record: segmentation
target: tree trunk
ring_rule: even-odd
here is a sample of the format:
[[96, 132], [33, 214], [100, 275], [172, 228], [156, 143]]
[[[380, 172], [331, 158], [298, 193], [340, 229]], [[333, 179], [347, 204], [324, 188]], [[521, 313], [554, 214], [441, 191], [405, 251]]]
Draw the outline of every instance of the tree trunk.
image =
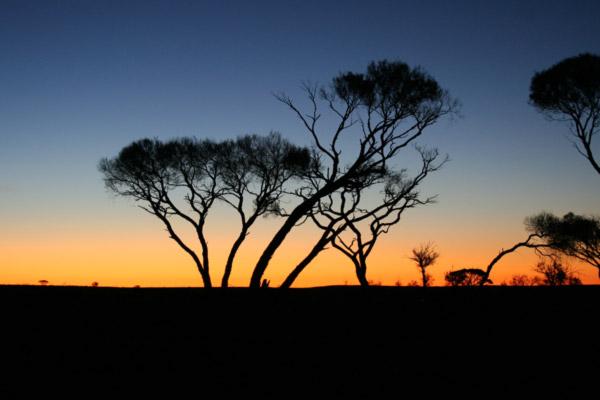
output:
[[425, 267], [420, 267], [421, 271], [422, 279], [422, 283], [423, 287], [427, 287], [428, 285], [426, 271]]
[[366, 271], [364, 270], [357, 270], [357, 277], [359, 282], [362, 287], [368, 287], [369, 285], [369, 283], [366, 276]]
[[255, 288], [259, 288], [261, 284], [261, 280], [266, 269], [273, 255], [280, 246], [286, 237], [296, 224], [299, 221], [303, 218], [320, 199], [334, 192], [345, 184], [348, 179], [347, 174], [332, 183], [326, 185], [318, 191], [310, 198], [298, 205], [291, 213], [269, 243], [258, 260], [253, 272], [250, 283], [250, 287]]
[[197, 265], [198, 268], [200, 272], [203, 282], [205, 288], [212, 288], [212, 285], [211, 278], [208, 272], [204, 269]]
[[[163, 222], [167, 228], [171, 238], [187, 253], [192, 257], [201, 276], [205, 288], [211, 288], [212, 286], [210, 275], [208, 269], [208, 264], [204, 266], [194, 251], [184, 243], [174, 230], [169, 220], [164, 216], [162, 216], [155, 208], [155, 213]], [[197, 228], [198, 237], [203, 245], [203, 259], [208, 263], [208, 250], [206, 242], [203, 240], [202, 229]]]
[[366, 269], [366, 264], [361, 264], [357, 262], [355, 262], [354, 261], [356, 274], [361, 287], [369, 287], [369, 283], [366, 276], [367, 268]]
[[248, 228], [247, 226], [243, 226], [241, 231], [238, 237], [233, 244], [228, 257], [225, 267], [224, 273], [222, 278], [221, 287], [225, 288], [228, 287], [228, 283], [231, 272], [233, 267], [233, 263], [238, 250], [241, 245], [247, 236]]
[[329, 243], [330, 239], [326, 239], [324, 234], [315, 245], [309, 254], [299, 263], [297, 265], [291, 273], [289, 274], [279, 288], [290, 288], [291, 286], [299, 275], [305, 268], [325, 247], [327, 243]]
[[485, 270], [485, 274], [479, 285], [484, 286], [488, 281], [493, 267], [502, 257], [515, 251], [521, 247], [534, 248], [538, 248], [549, 247], [548, 245], [538, 244], [532, 244], [531, 240], [537, 235], [531, 234], [525, 241], [517, 243], [512, 247], [506, 250], [502, 250], [490, 263]]

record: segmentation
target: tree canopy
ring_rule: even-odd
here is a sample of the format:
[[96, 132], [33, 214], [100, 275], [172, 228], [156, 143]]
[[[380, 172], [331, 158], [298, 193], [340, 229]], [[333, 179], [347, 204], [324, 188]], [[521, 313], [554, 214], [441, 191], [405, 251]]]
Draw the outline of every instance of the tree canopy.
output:
[[578, 215], [570, 212], [566, 214], [561, 218], [547, 212], [543, 212], [526, 219], [526, 225], [528, 230], [542, 238], [546, 247], [577, 259], [598, 269], [599, 277], [600, 275], [600, 219], [596, 217], [590, 217]]
[[593, 138], [597, 135], [600, 128], [600, 56], [586, 53], [577, 56], [564, 59], [546, 70], [536, 73], [531, 81], [529, 98], [532, 104], [549, 118], [569, 122], [573, 138], [573, 142], [578, 152], [588, 159], [595, 171], [600, 174], [600, 168], [599, 161], [595, 158], [592, 143]]
[[[115, 194], [133, 198], [142, 209], [160, 219], [166, 227], [170, 237], [193, 259], [206, 287], [211, 287], [209, 249], [204, 227], [214, 202], [223, 202], [234, 207], [241, 219], [241, 230], [230, 251], [221, 284], [227, 286], [236, 253], [257, 218], [268, 213], [281, 214], [280, 200], [289, 181], [303, 175], [312, 163], [309, 149], [293, 145], [276, 132], [265, 136], [249, 135], [222, 142], [184, 138], [174, 139], [164, 142], [157, 139], [142, 139], [134, 142], [122, 149], [115, 158], [100, 160], [99, 169], [103, 176], [106, 187]], [[177, 230], [176, 220], [192, 225], [201, 248], [199, 255]]]
[[[457, 111], [458, 103], [429, 75], [419, 67], [413, 68], [402, 62], [383, 60], [369, 64], [365, 73], [346, 72], [334, 77], [327, 87], [304, 85], [310, 106], [308, 112], [301, 111], [290, 98], [282, 94], [275, 96], [296, 114], [312, 138], [312, 149], [296, 146], [275, 133], [265, 136], [250, 135], [220, 142], [185, 137], [164, 142], [157, 139], [142, 139], [124, 147], [116, 157], [101, 160], [99, 166], [107, 188], [116, 194], [133, 198], [142, 208], [162, 221], [171, 237], [194, 261], [206, 287], [211, 287], [209, 250], [205, 230], [206, 221], [214, 204], [221, 201], [236, 210], [241, 222], [241, 229], [231, 248], [221, 283], [227, 286], [237, 252], [258, 216], [269, 214], [283, 218], [283, 223], [263, 251], [253, 271], [249, 286], [260, 287], [271, 258], [293, 228], [311, 219], [325, 232], [303, 262], [304, 266], [329, 243], [350, 257], [357, 268], [358, 279], [366, 284], [366, 260], [378, 237], [399, 221], [403, 210], [432, 202], [433, 198], [421, 198], [417, 187], [428, 174], [441, 168], [446, 160], [438, 160], [439, 151], [416, 146], [416, 140], [441, 118]], [[421, 163], [415, 176], [410, 178], [405, 168], [399, 169], [395, 161], [400, 152], [414, 147], [419, 154]], [[192, 225], [200, 246], [199, 253], [177, 233], [177, 222]], [[319, 124], [323, 111], [336, 121], [329, 135], [323, 133]], [[361, 203], [363, 193], [380, 187], [380, 194], [375, 203], [366, 206]], [[295, 269], [286, 282], [292, 282], [303, 267]], [[284, 209], [282, 199], [289, 196], [290, 209]], [[346, 150], [341, 144], [354, 141]], [[358, 224], [366, 226], [363, 232]]]
[[[319, 160], [305, 186], [295, 192], [302, 200], [289, 214], [261, 255], [255, 267], [251, 280], [251, 287], [258, 287], [272, 257], [290, 232], [298, 223], [312, 213], [321, 201], [334, 194], [350, 190], [363, 190], [382, 180], [393, 169], [391, 164], [396, 156], [419, 138], [427, 128], [443, 117], [456, 112], [458, 105], [436, 81], [420, 68], [412, 68], [402, 62], [385, 60], [370, 63], [365, 73], [346, 72], [334, 77], [329, 86], [321, 87], [308, 85], [304, 86], [309, 102], [308, 111], [302, 111], [291, 98], [283, 93], [276, 97], [294, 112], [310, 135], [313, 142], [315, 158]], [[327, 112], [336, 121], [329, 135], [322, 134], [319, 123], [323, 112]], [[342, 138], [356, 136], [357, 151], [349, 156], [347, 152], [342, 159]]]

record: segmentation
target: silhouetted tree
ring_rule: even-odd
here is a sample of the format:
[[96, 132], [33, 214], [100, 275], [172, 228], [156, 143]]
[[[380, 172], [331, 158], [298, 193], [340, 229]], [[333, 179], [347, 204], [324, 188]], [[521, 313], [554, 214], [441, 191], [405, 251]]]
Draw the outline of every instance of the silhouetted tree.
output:
[[600, 56], [591, 54], [582, 54], [562, 60], [545, 71], [536, 73], [532, 79], [530, 89], [530, 100], [533, 105], [551, 119], [568, 122], [573, 136], [573, 143], [578, 152], [588, 160], [596, 172], [600, 174], [600, 168], [599, 161], [594, 157], [592, 145], [592, 138], [597, 135], [600, 128]]
[[[132, 143], [121, 150], [117, 157], [110, 159], [102, 159], [99, 164], [99, 169], [103, 175], [106, 188], [119, 195], [129, 197], [141, 203], [140, 208], [157, 217], [163, 222], [171, 238], [193, 259], [206, 287], [212, 286], [209, 270], [208, 246], [204, 231], [206, 220], [210, 209], [216, 200], [223, 195], [223, 190], [218, 184], [218, 178], [221, 167], [217, 161], [219, 145], [209, 140], [200, 141], [186, 138], [174, 140], [164, 143], [156, 139], [143, 139]], [[173, 219], [181, 220], [192, 225], [201, 246], [201, 256], [189, 246], [175, 230]], [[183, 200], [192, 211], [187, 214], [181, 206], [176, 204], [178, 191], [184, 191]]]
[[588, 264], [597, 269], [600, 277], [600, 218], [594, 217], [589, 217], [568, 213], [561, 218], [547, 212], [543, 212], [534, 216], [530, 217], [526, 220], [527, 229], [540, 237], [544, 240], [546, 247]]
[[549, 247], [547, 243], [543, 242], [543, 235], [539, 233], [535, 232], [530, 234], [526, 240], [518, 243], [507, 249], [502, 249], [497, 256], [495, 256], [486, 268], [484, 272], [485, 276], [480, 282], [482, 286], [487, 282], [494, 266], [505, 256], [515, 251], [520, 248], [529, 248], [534, 249], [537, 251], [542, 248]]
[[576, 285], [580, 285], [581, 281], [575, 272], [568, 266], [563, 264], [559, 257], [550, 257], [548, 262], [541, 260], [534, 268], [535, 271], [543, 275], [543, 284], [551, 286]]
[[[209, 268], [209, 250], [205, 230], [205, 224], [211, 208], [218, 201], [224, 201], [233, 207], [239, 214], [242, 224], [241, 230], [232, 247], [225, 266], [222, 284], [226, 288], [237, 251], [249, 232], [250, 228], [259, 216], [269, 213], [277, 215], [281, 213], [280, 202], [286, 183], [292, 178], [301, 174], [311, 165], [311, 155], [308, 149], [292, 145], [276, 132], [264, 137], [252, 135], [219, 143], [208, 140], [185, 138], [171, 140], [165, 143], [155, 139], [145, 139], [137, 141], [124, 148], [116, 158], [101, 160], [99, 167], [107, 187], [116, 194], [133, 198], [142, 203], [141, 208], [157, 217], [164, 223], [170, 236], [194, 261], [206, 287], [212, 286]], [[200, 255], [177, 233], [175, 221], [181, 221], [192, 225], [201, 248]]]
[[494, 284], [487, 276], [486, 272], [480, 269], [461, 269], [454, 271], [450, 271], [445, 274], [445, 280], [448, 286], [481, 286], [487, 284]]
[[[278, 133], [273, 132], [266, 136], [253, 135], [241, 137], [234, 141], [225, 142], [219, 156], [219, 162], [222, 166], [222, 175], [221, 179], [224, 191], [222, 199], [235, 209], [241, 219], [241, 229], [238, 236], [234, 242], [227, 259], [222, 280], [222, 287], [227, 287], [236, 254], [239, 248], [249, 233], [249, 229], [259, 217], [267, 214], [282, 215], [283, 211], [280, 205], [281, 200], [286, 191], [286, 183], [293, 178], [304, 176], [311, 165], [311, 155], [308, 149], [293, 145]], [[252, 209], [248, 210], [247, 204], [252, 204]]]
[[490, 276], [492, 269], [504, 256], [513, 252], [520, 248], [527, 248], [534, 249], [539, 255], [546, 256], [550, 253], [559, 253], [582, 261], [598, 269], [600, 277], [600, 219], [593, 217], [587, 217], [568, 213], [562, 218], [557, 217], [550, 213], [544, 212], [525, 219], [526, 229], [531, 233], [526, 240], [518, 243], [508, 249], [501, 251], [488, 265], [485, 271], [487, 279]]
[[[324, 232], [311, 251], [296, 267], [283, 283], [281, 287], [289, 287], [300, 273], [317, 254], [330, 244], [352, 261], [358, 281], [363, 286], [368, 286], [367, 271], [367, 260], [380, 236], [388, 232], [391, 227], [399, 222], [403, 212], [407, 209], [433, 202], [434, 197], [422, 198], [416, 188], [429, 173], [439, 170], [446, 160], [436, 162], [439, 155], [437, 150], [417, 149], [421, 157], [421, 170], [412, 178], [408, 178], [405, 169], [398, 172], [388, 171], [384, 176], [374, 176], [357, 186], [346, 187], [321, 199], [310, 214], [310, 219]], [[372, 189], [368, 196], [362, 196], [366, 188]], [[380, 189], [378, 193], [372, 193], [374, 189]]]
[[[386, 175], [389, 164], [396, 155], [423, 134], [426, 128], [438, 121], [441, 117], [455, 111], [456, 104], [433, 78], [419, 68], [412, 68], [401, 62], [380, 61], [369, 65], [366, 73], [344, 73], [334, 78], [331, 87], [320, 89], [314, 86], [304, 85], [310, 104], [310, 110], [307, 114], [299, 109], [289, 96], [281, 94], [276, 97], [294, 112], [301, 121], [313, 140], [315, 156], [320, 160], [307, 179], [309, 183], [296, 191], [301, 201], [287, 216], [285, 221], [264, 250], [253, 271], [250, 287], [259, 287], [263, 275], [272, 257], [293, 227], [310, 215], [321, 200], [339, 191], [349, 188], [363, 188], [375, 178]], [[317, 123], [321, 117], [320, 106], [322, 102], [337, 120], [328, 144], [323, 139], [317, 129]], [[348, 163], [342, 157], [341, 142], [351, 131], [355, 127], [359, 133], [357, 152]]]
[[49, 282], [46, 280], [39, 280], [39, 284], [42, 286], [47, 286]]
[[520, 275], [513, 275], [507, 284], [511, 286], [537, 286], [543, 283], [540, 278], [536, 276], [532, 277], [522, 274], [518, 274]]
[[430, 243], [425, 244], [421, 244], [418, 248], [412, 248], [412, 257], [409, 258], [415, 262], [421, 274], [422, 280], [422, 286], [426, 287], [430, 285], [431, 278], [426, 269], [430, 266], [434, 264], [439, 256], [439, 253], [435, 251], [434, 246]]

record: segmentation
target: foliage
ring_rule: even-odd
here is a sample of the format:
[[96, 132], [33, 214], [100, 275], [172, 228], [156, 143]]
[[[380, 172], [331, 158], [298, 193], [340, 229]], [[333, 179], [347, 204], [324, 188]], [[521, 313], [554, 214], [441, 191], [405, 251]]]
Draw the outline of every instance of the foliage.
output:
[[600, 166], [594, 156], [592, 146], [592, 138], [597, 135], [600, 128], [600, 56], [588, 53], [564, 59], [546, 70], [536, 73], [532, 79], [530, 89], [530, 100], [532, 104], [549, 118], [568, 122], [573, 136], [573, 142], [578, 152], [588, 159], [593, 168], [600, 174]]
[[[281, 94], [276, 97], [297, 115], [313, 140], [315, 157], [320, 159], [306, 185], [296, 192], [302, 201], [291, 213], [262, 254], [253, 273], [252, 286], [257, 286], [271, 258], [292, 228], [308, 216], [323, 230], [323, 234], [306, 257], [296, 267], [281, 286], [288, 287], [312, 259], [330, 244], [348, 257], [353, 263], [358, 279], [362, 285], [368, 285], [366, 274], [366, 261], [378, 238], [399, 221], [401, 213], [408, 208], [432, 202], [434, 198], [420, 199], [416, 186], [430, 172], [438, 170], [446, 160], [439, 162], [437, 149], [429, 150], [415, 146], [422, 158], [422, 168], [415, 178], [409, 178], [405, 170], [394, 169], [393, 160], [438, 120], [457, 111], [458, 105], [436, 81], [420, 68], [412, 68], [402, 62], [384, 61], [370, 63], [365, 73], [346, 72], [335, 77], [329, 87], [304, 86], [309, 102], [309, 112], [303, 111], [288, 96]], [[323, 107], [337, 121], [327, 143], [319, 130], [318, 122], [321, 118]], [[362, 205], [363, 193], [377, 187], [384, 187], [374, 205]], [[341, 144], [350, 134], [359, 139], [353, 148], [355, 155], [343, 155]]]
[[[308, 149], [293, 145], [276, 133], [265, 136], [250, 135], [223, 142], [185, 138], [175, 139], [164, 142], [157, 139], [144, 139], [136, 141], [122, 149], [115, 158], [100, 160], [99, 168], [107, 188], [117, 195], [133, 198], [143, 210], [159, 218], [166, 227], [170, 237], [193, 259], [206, 287], [212, 286], [209, 270], [208, 244], [204, 229], [211, 209], [216, 202], [221, 201], [233, 206], [237, 211], [242, 222], [242, 229], [230, 252], [222, 282], [226, 286], [236, 252], [248, 233], [250, 227], [259, 216], [269, 214], [280, 215], [282, 211], [280, 204], [287, 182], [304, 174], [311, 164], [311, 154]], [[178, 221], [192, 225], [202, 251], [198, 254], [191, 244], [186, 243], [176, 229]], [[251, 211], [246, 205], [251, 198]]]
[[528, 230], [542, 238], [546, 246], [553, 250], [586, 263], [598, 269], [600, 275], [600, 219], [596, 217], [590, 217], [582, 216], [571, 213], [565, 214], [562, 218], [546, 212], [543, 212], [526, 219], [526, 225]]
[[445, 274], [445, 281], [448, 286], [479, 286], [485, 284], [494, 284], [487, 276], [486, 272], [480, 269], [461, 269], [454, 271], [450, 271]]
[[582, 282], [575, 272], [568, 266], [562, 263], [560, 259], [555, 257], [551, 257], [549, 262], [542, 260], [534, 268], [535, 271], [543, 275], [543, 284], [551, 286], [576, 285], [581, 285]]
[[507, 284], [511, 286], [538, 286], [544, 283], [538, 276], [531, 277], [527, 275], [521, 274], [519, 275], [513, 275]]
[[417, 263], [417, 267], [420, 271], [422, 276], [422, 286], [425, 287], [432, 285], [433, 280], [432, 276], [426, 272], [427, 268], [435, 263], [439, 256], [439, 253], [435, 251], [434, 246], [430, 243], [425, 244], [421, 244], [420, 247], [412, 249], [413, 256], [409, 258]]

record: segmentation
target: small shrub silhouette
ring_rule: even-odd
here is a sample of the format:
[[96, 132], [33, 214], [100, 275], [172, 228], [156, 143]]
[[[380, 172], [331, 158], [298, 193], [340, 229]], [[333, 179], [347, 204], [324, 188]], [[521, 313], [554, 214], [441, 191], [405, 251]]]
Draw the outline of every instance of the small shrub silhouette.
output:
[[451, 271], [446, 273], [445, 276], [446, 284], [449, 286], [478, 286], [484, 284], [494, 284], [491, 280], [487, 278], [486, 272], [480, 269], [459, 269], [461, 270]]

